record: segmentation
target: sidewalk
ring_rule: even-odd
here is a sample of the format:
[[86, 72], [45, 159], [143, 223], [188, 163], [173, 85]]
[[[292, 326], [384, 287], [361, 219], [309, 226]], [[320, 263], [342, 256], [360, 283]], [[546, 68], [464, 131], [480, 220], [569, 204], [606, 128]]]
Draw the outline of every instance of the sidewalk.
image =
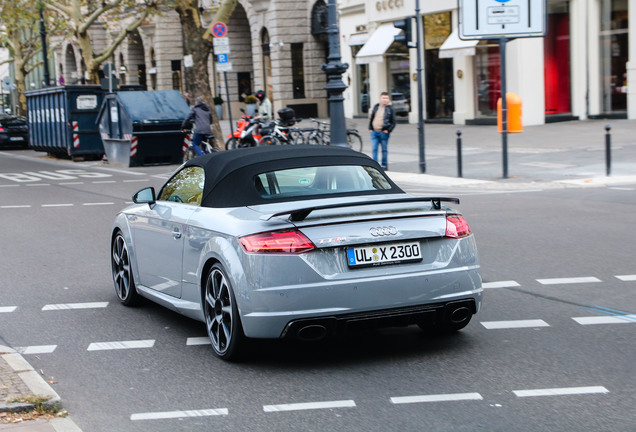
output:
[[[389, 175], [396, 180], [406, 179], [427, 186], [461, 187], [486, 189], [517, 189], [543, 187], [588, 187], [636, 183], [636, 120], [588, 120], [553, 123], [544, 125], [525, 127], [522, 133], [508, 135], [508, 179], [503, 179], [503, 150], [502, 139], [495, 126], [436, 124], [424, 124], [424, 150], [425, 176], [420, 171], [420, 155], [418, 141], [418, 129], [416, 124], [399, 123], [391, 135], [389, 143]], [[371, 145], [368, 130], [368, 119], [347, 119], [347, 127], [356, 127], [363, 139], [363, 152], [371, 156]], [[611, 126], [611, 176], [606, 176], [605, 125]], [[461, 130], [463, 178], [458, 178], [457, 145], [457, 130]], [[225, 135], [230, 131], [228, 119], [220, 121]], [[304, 120], [297, 126], [303, 128], [314, 126], [310, 120]]]
[[57, 418], [49, 420], [30, 420], [14, 423], [4, 423], [2, 414], [34, 411], [34, 405], [27, 403], [17, 403], [12, 401], [32, 395], [41, 396], [49, 399], [43, 405], [52, 407], [61, 405], [61, 399], [55, 391], [32, 367], [19, 353], [8, 347], [0, 345], [0, 431], [39, 432], [82, 432], [70, 418]]

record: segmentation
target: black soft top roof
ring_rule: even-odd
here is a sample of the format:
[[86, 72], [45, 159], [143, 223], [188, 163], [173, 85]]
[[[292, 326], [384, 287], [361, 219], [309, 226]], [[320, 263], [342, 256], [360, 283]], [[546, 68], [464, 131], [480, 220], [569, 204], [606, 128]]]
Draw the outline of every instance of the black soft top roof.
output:
[[[346, 147], [306, 145], [285, 145], [283, 146], [267, 146], [216, 152], [192, 159], [185, 163], [185, 167], [194, 166], [203, 167], [205, 174], [205, 182], [201, 206], [206, 207], [236, 207], [249, 205], [264, 204], [281, 201], [285, 199], [264, 199], [255, 188], [253, 179], [255, 175], [276, 170], [315, 166], [346, 165], [361, 165], [373, 167], [382, 172], [380, 165], [369, 157]], [[390, 190], [376, 191], [380, 193], [402, 193], [404, 192], [387, 177], [391, 186]], [[315, 200], [316, 196], [311, 196], [306, 198]], [[294, 200], [303, 199], [295, 196]], [[369, 194], [375, 193], [370, 190]]]

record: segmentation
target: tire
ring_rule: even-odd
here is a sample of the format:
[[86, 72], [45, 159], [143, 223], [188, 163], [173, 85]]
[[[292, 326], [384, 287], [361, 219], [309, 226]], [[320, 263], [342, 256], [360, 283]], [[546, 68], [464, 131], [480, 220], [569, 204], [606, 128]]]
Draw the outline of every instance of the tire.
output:
[[233, 137], [232, 137], [228, 139], [225, 144], [225, 148], [226, 150], [230, 150], [238, 148], [238, 141]]
[[304, 144], [304, 138], [302, 132], [298, 131], [290, 131], [288, 137], [288, 143], [291, 145], [300, 145]]
[[122, 233], [118, 232], [113, 240], [111, 247], [111, 265], [113, 277], [114, 287], [119, 300], [124, 306], [132, 306], [139, 303], [140, 297], [136, 290], [126, 241]]
[[307, 144], [314, 145], [323, 145], [324, 143], [322, 139], [319, 134], [315, 133], [311, 133], [307, 138]]
[[206, 279], [203, 304], [206, 327], [214, 353], [218, 357], [224, 360], [236, 360], [240, 356], [241, 350], [245, 343], [245, 338], [242, 328], [234, 294], [228, 278], [223, 267], [217, 263], [212, 266]]
[[363, 145], [361, 136], [357, 133], [353, 132], [347, 132], [347, 144], [354, 150], [359, 151], [357, 152], [362, 152], [362, 147]]
[[197, 156], [195, 151], [192, 147], [188, 147], [185, 152], [183, 161], [186, 162], [196, 157]]
[[280, 145], [281, 143], [280, 139], [278, 137], [271, 135], [266, 135], [261, 138], [259, 145]]

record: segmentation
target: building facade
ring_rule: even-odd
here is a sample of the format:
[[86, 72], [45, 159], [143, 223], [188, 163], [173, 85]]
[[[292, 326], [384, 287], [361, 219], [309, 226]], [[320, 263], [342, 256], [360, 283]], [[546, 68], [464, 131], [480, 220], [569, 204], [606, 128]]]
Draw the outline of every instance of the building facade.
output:
[[[322, 0], [299, 1], [289, 0], [240, 0], [227, 23], [227, 33], [225, 38], [229, 40], [231, 70], [223, 73], [214, 73], [215, 56], [211, 54], [209, 66], [212, 92], [226, 100], [223, 105], [226, 113], [230, 104], [235, 119], [240, 113], [244, 97], [263, 88], [274, 105], [274, 111], [287, 106], [294, 108], [298, 117], [327, 117], [326, 78], [320, 67], [326, 60], [328, 50], [326, 28], [326, 3]], [[177, 13], [169, 8], [129, 35], [125, 42], [118, 48], [111, 59], [120, 84], [149, 90], [185, 89], [183, 81], [185, 68], [189, 67], [188, 59], [183, 56], [183, 34]], [[73, 40], [56, 41], [59, 48], [54, 51], [57, 83], [74, 84], [87, 79], [79, 48]], [[90, 39], [97, 50], [104, 47], [111, 36], [104, 26], [92, 26]], [[201, 0], [203, 24], [208, 24], [218, 3], [211, 0]], [[231, 103], [227, 104], [226, 82]]]
[[[523, 105], [523, 124], [534, 125], [561, 120], [596, 118], [636, 118], [636, 85], [627, 85], [636, 82], [636, 27], [629, 27], [629, 11], [636, 15], [636, 0], [547, 0], [546, 37], [519, 38], [506, 43], [507, 92], [519, 94]], [[496, 108], [501, 92], [499, 44], [497, 40], [463, 41], [459, 38], [457, 0], [420, 0], [420, 21], [422, 30], [423, 116], [428, 121], [451, 122], [457, 124], [488, 124], [496, 121]], [[388, 91], [398, 98], [402, 95], [410, 102], [409, 122], [417, 122], [417, 51], [392, 41], [400, 31], [393, 26], [393, 21], [415, 15], [415, 0], [339, 0], [343, 60], [349, 63], [348, 79], [350, 86], [345, 95], [347, 116], [364, 116], [377, 100], [381, 91]]]

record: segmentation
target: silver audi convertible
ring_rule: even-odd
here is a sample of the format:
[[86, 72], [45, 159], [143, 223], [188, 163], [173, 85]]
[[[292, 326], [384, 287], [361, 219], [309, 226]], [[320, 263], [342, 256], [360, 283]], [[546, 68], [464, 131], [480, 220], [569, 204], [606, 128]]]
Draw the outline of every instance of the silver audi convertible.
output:
[[195, 158], [180, 167], [157, 193], [149, 186], [133, 196], [134, 204], [117, 214], [111, 237], [112, 272], [116, 294], [123, 305], [134, 305], [142, 296], [191, 318], [205, 323], [215, 356], [228, 360], [238, 357], [248, 338], [292, 338], [311, 341], [343, 333], [356, 328], [417, 325], [424, 329], [445, 332], [463, 329], [481, 306], [482, 290], [475, 238], [462, 214], [444, 204], [460, 202], [456, 198], [411, 196], [399, 188], [370, 157], [346, 148], [322, 146], [269, 146], [214, 153]]

